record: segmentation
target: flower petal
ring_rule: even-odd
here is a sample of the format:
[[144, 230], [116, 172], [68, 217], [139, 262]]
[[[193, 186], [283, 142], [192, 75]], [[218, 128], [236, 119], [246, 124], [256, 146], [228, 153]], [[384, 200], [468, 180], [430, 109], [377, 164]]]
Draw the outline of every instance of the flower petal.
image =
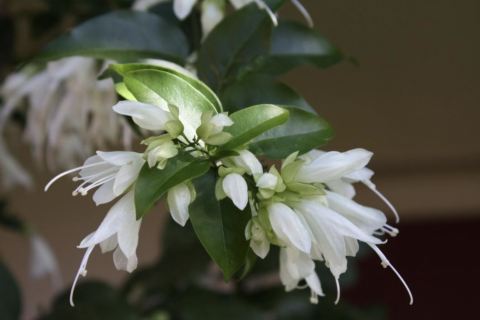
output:
[[224, 178], [223, 183], [223, 189], [226, 194], [240, 210], [244, 210], [248, 202], [248, 188], [247, 184], [245, 180], [241, 175], [234, 173], [230, 173]]
[[197, 0], [174, 0], [174, 2], [173, 7], [175, 15], [179, 18], [177, 19], [183, 20], [189, 15], [192, 10], [193, 6], [196, 4]]
[[117, 234], [114, 234], [107, 239], [99, 243], [102, 253], [106, 253], [111, 251], [115, 249], [117, 247], [118, 243], [118, 241]]
[[143, 154], [134, 152], [124, 151], [117, 151], [109, 152], [97, 151], [97, 155], [105, 161], [111, 164], [112, 165], [118, 166], [122, 166], [132, 162], [138, 161], [142, 159], [143, 158]]
[[160, 107], [152, 105], [139, 102], [131, 101], [121, 101], [112, 108], [116, 113], [124, 115], [131, 116], [133, 121], [138, 125], [143, 128], [149, 130], [165, 130], [165, 123], [173, 119], [173, 118], [169, 112], [167, 112]]
[[226, 115], [221, 113], [212, 117], [209, 122], [213, 124], [218, 127], [222, 127], [229, 126], [233, 125], [234, 122]]
[[120, 195], [132, 185], [138, 177], [140, 171], [145, 162], [142, 157], [137, 159], [122, 166], [116, 176], [114, 182], [113, 191], [116, 196]]
[[139, 236], [139, 232], [142, 220], [143, 219], [136, 220], [136, 214], [134, 209], [126, 215], [124, 220], [119, 229], [118, 234], [118, 239], [119, 247], [125, 255], [126, 257], [130, 257], [135, 254], [136, 249], [138, 245]]
[[116, 269], [126, 271], [130, 273], [134, 271], [137, 268], [138, 264], [138, 260], [136, 254], [129, 258], [126, 257], [120, 248], [119, 246], [115, 251], [113, 255], [113, 258]]
[[110, 202], [116, 198], [117, 196], [114, 192], [114, 184], [115, 180], [110, 180], [102, 185], [99, 189], [96, 190], [93, 196], [93, 199], [97, 206], [101, 204], [104, 204]]
[[237, 151], [239, 154], [239, 156], [235, 156], [230, 158], [235, 164], [238, 167], [246, 171], [250, 175], [259, 173], [263, 173], [263, 168], [261, 164], [254, 154], [247, 150], [240, 150], [242, 151]]
[[269, 173], [264, 173], [258, 180], [256, 186], [260, 188], [264, 188], [274, 190], [276, 185], [278, 181], [278, 177], [273, 174]]
[[189, 218], [188, 208], [190, 204], [191, 200], [191, 196], [190, 191], [186, 184], [182, 183], [168, 190], [167, 200], [170, 211], [172, 218], [180, 225], [184, 227]]

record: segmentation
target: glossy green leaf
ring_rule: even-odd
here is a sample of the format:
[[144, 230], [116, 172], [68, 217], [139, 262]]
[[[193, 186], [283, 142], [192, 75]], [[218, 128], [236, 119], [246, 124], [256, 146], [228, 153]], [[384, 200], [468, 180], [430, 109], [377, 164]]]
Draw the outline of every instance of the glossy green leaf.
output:
[[[124, 78], [125, 85], [138, 101], [160, 106], [165, 101], [178, 107], [180, 111], [180, 119], [184, 124], [188, 124], [192, 134], [194, 134], [194, 130], [201, 124], [201, 116], [204, 111], [212, 110], [217, 113], [215, 106], [199, 91], [183, 79], [171, 73], [158, 70], [141, 70], [127, 73]], [[187, 125], [185, 130], [188, 130]]]
[[200, 176], [206, 173], [210, 166], [209, 162], [194, 157], [185, 151], [179, 150], [179, 154], [173, 158], [168, 160], [166, 167], [162, 170], [157, 169], [156, 167], [150, 168], [146, 162], [139, 174], [135, 187], [135, 203], [137, 219], [142, 218], [150, 209], [161, 196], [171, 188], [181, 183]]
[[19, 320], [21, 313], [22, 302], [20, 290], [14, 277], [0, 259], [0, 320]]
[[275, 104], [296, 106], [310, 112], [316, 113], [312, 107], [308, 104], [302, 96], [289, 86], [268, 76], [257, 75], [246, 78], [232, 85], [222, 93], [221, 98], [225, 111], [234, 112], [245, 108], [249, 106], [260, 104]]
[[188, 54], [188, 42], [182, 31], [178, 27], [167, 22], [157, 15], [146, 12], [127, 10], [119, 10], [91, 19], [81, 24], [65, 35], [60, 37], [49, 44], [42, 50], [37, 58], [41, 60], [54, 60], [70, 56], [84, 56], [102, 59], [125, 60], [130, 60], [146, 58], [159, 58], [182, 63]]
[[157, 70], [166, 72], [176, 76], [180, 78], [185, 81], [205, 96], [211, 104], [215, 107], [218, 112], [222, 112], [222, 106], [220, 101], [216, 95], [204, 83], [181, 72], [173, 69], [162, 66], [155, 65], [144, 63], [134, 63], [130, 64], [110, 64], [109, 69], [119, 74], [122, 78], [128, 73], [133, 71], [148, 70]]
[[333, 128], [323, 119], [316, 115], [296, 107], [290, 106], [281, 106], [290, 111], [290, 118], [288, 122], [283, 125], [268, 131], [253, 140], [249, 145], [250, 150], [258, 155], [264, 155], [270, 158], [277, 159], [284, 159], [292, 153], [297, 151], [301, 154], [305, 153], [313, 149], [323, 145], [333, 138], [334, 134]]
[[228, 143], [222, 146], [223, 150], [233, 149], [239, 146], [246, 144], [254, 138], [271, 129], [286, 123], [289, 118], [289, 111], [283, 108], [274, 105], [264, 104], [250, 107], [236, 112], [230, 115], [230, 117], [234, 123], [231, 127], [225, 127], [223, 131], [230, 133], [233, 137]]
[[270, 53], [265, 63], [259, 71], [261, 73], [277, 76], [281, 75], [297, 67], [304, 65], [312, 65], [318, 68], [326, 68], [334, 66], [346, 58], [339, 49], [323, 35], [318, 31], [298, 22], [286, 20], [280, 20], [278, 27], [274, 29]]
[[215, 187], [217, 176], [216, 171], [212, 170], [211, 171], [193, 181], [197, 194], [196, 199], [189, 208], [190, 219], [197, 235], [199, 239], [210, 256], [218, 265], [223, 272], [225, 281], [229, 281], [238, 269], [244, 264], [249, 247], [249, 242], [245, 239], [244, 232], [246, 226], [251, 216], [249, 205], [242, 212], [237, 208], [229, 198], [219, 201], [215, 198]]
[[249, 248], [249, 250], [247, 254], [244, 266], [242, 272], [239, 277], [239, 281], [243, 280], [247, 275], [249, 275], [255, 266], [258, 256], [255, 254], [251, 248]]
[[[229, 15], [218, 24], [215, 28], [207, 37], [199, 51], [197, 64], [197, 68], [200, 79], [216, 92], [221, 92], [225, 86], [234, 81], [239, 77], [255, 70], [259, 67], [268, 54], [273, 25], [269, 17], [264, 10], [260, 10], [254, 2]], [[265, 3], [274, 11], [278, 10], [287, 0], [266, 0]]]

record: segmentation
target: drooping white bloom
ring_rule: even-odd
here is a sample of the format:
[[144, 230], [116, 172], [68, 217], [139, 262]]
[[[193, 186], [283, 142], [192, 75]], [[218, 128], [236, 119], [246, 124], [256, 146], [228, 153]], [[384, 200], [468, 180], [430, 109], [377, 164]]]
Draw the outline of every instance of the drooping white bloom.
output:
[[28, 188], [32, 187], [33, 183], [32, 179], [30, 175], [16, 160], [9, 152], [2, 137], [0, 135], [0, 163], [1, 185], [3, 188], [8, 189], [18, 185]]
[[30, 273], [33, 279], [39, 279], [49, 275], [51, 279], [52, 285], [55, 290], [59, 289], [62, 285], [62, 281], [58, 264], [54, 254], [52, 250], [48, 244], [43, 237], [38, 234], [34, 233], [29, 237], [31, 250], [30, 259]]
[[45, 188], [45, 192], [57, 179], [74, 172], [79, 171], [79, 177], [75, 177], [74, 181], [82, 180], [82, 184], [75, 189], [73, 193], [74, 196], [78, 194], [86, 195], [93, 188], [100, 187], [94, 194], [93, 199], [97, 205], [108, 203], [126, 191], [138, 177], [139, 172], [145, 161], [142, 154], [133, 152], [120, 151], [112, 152], [105, 152], [97, 151], [97, 155], [91, 157], [86, 160], [83, 166], [67, 171], [57, 176], [50, 181]]
[[109, 211], [97, 230], [85, 238], [78, 247], [87, 249], [74, 281], [71, 291], [70, 300], [71, 305], [73, 306], [73, 295], [76, 284], [80, 275], [86, 276], [87, 271], [86, 269], [89, 257], [95, 246], [100, 245], [103, 253], [116, 249], [113, 255], [114, 263], [117, 269], [131, 272], [136, 269], [138, 261], [136, 254], [136, 249], [138, 245], [139, 231], [141, 225], [142, 219], [136, 220], [136, 215], [134, 199], [134, 191], [132, 190], [120, 199]]
[[114, 106], [113, 105], [113, 109], [116, 113], [124, 115], [131, 116], [133, 121], [142, 128], [149, 130], [165, 130], [167, 122], [175, 119], [171, 113], [164, 110], [168, 107], [165, 101], [165, 106], [161, 107], [134, 101], [121, 101]]
[[318, 295], [324, 296], [323, 290], [322, 290], [319, 278], [315, 272], [315, 264], [308, 254], [297, 250], [296, 248], [287, 247], [280, 250], [280, 279], [286, 290], [288, 292], [293, 290], [299, 288], [299, 282], [304, 279], [311, 290], [311, 303], [318, 303]]
[[226, 161], [231, 161], [232, 165], [242, 169], [247, 173], [251, 175], [263, 173], [263, 168], [260, 162], [254, 154], [247, 150], [236, 151], [239, 153], [239, 156], [230, 157], [225, 161], [228, 166], [230, 164]]
[[271, 224], [274, 231], [278, 238], [290, 247], [294, 247], [305, 253], [310, 253], [312, 243], [312, 239], [309, 232], [302, 221], [302, 219], [299, 214], [283, 203], [273, 203], [267, 207]]
[[248, 203], [248, 187], [246, 182], [244, 178], [240, 175], [236, 173], [227, 174], [223, 180], [223, 189], [225, 193], [233, 202], [240, 210], [244, 210]]
[[188, 209], [192, 201], [191, 193], [188, 187], [185, 183], [182, 183], [168, 190], [167, 201], [168, 205], [171, 215], [175, 222], [184, 227], [189, 218], [189, 214]]

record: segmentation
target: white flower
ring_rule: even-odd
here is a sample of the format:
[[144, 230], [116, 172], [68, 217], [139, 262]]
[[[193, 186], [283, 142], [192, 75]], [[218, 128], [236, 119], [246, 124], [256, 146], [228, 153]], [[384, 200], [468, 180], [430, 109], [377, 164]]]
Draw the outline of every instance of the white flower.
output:
[[227, 174], [223, 180], [222, 186], [225, 193], [233, 202], [235, 206], [241, 210], [244, 210], [248, 203], [248, 187], [246, 182], [244, 178], [240, 175], [236, 173]]
[[222, 0], [204, 0], [202, 4], [202, 9], [201, 22], [204, 35], [204, 39], [225, 16], [225, 2]]
[[185, 183], [182, 183], [168, 190], [167, 201], [168, 205], [171, 215], [175, 222], [184, 227], [189, 218], [189, 214], [188, 209], [192, 201], [191, 193], [188, 187]]
[[268, 255], [270, 248], [270, 243], [267, 238], [264, 230], [259, 223], [257, 223], [254, 217], [251, 229], [251, 237], [250, 246], [256, 255], [263, 259]]
[[3, 188], [8, 189], [18, 185], [28, 188], [32, 187], [33, 183], [32, 179], [30, 175], [16, 160], [9, 152], [6, 147], [5, 143], [2, 137], [0, 135], [0, 162], [1, 184]]
[[254, 154], [247, 150], [238, 150], [239, 156], [235, 156], [222, 160], [228, 166], [234, 166], [243, 169], [247, 173], [251, 175], [263, 173], [263, 168], [260, 162]]
[[82, 184], [75, 189], [73, 193], [74, 196], [78, 194], [86, 195], [92, 188], [100, 187], [94, 194], [93, 199], [97, 205], [108, 203], [126, 191], [138, 177], [139, 172], [145, 161], [142, 154], [138, 153], [117, 151], [118, 152], [105, 152], [97, 151], [97, 155], [88, 158], [83, 166], [67, 171], [57, 176], [50, 181], [45, 188], [45, 192], [57, 179], [74, 172], [79, 171], [79, 177], [75, 177], [74, 181], [83, 180]]
[[196, 129], [197, 136], [207, 144], [218, 146], [226, 143], [231, 140], [233, 136], [229, 133], [225, 132], [222, 132], [224, 127], [233, 125], [233, 121], [230, 119], [226, 113], [216, 114], [218, 115], [213, 115], [213, 111], [206, 111], [202, 113], [201, 120], [201, 125]]
[[304, 166], [299, 170], [295, 178], [295, 182], [306, 183], [322, 183], [339, 179], [344, 176], [366, 166], [373, 154], [365, 149], [355, 149], [342, 153], [334, 151], [325, 153]]
[[309, 255], [294, 248], [289, 247], [280, 249], [280, 279], [286, 290], [288, 292], [293, 290], [299, 288], [298, 284], [301, 280], [305, 280], [308, 286], [311, 290], [311, 303], [318, 303], [318, 295], [324, 296], [319, 279], [315, 271], [315, 264]]
[[167, 160], [177, 155], [178, 154], [178, 150], [175, 146], [173, 142], [170, 140], [164, 142], [160, 145], [154, 148], [148, 153], [147, 160], [150, 168], [156, 165], [157, 162], [159, 162], [158, 167], [160, 169], [164, 169], [167, 163]]
[[312, 239], [309, 232], [302, 221], [302, 217], [288, 206], [282, 203], [273, 203], [267, 207], [271, 224], [274, 232], [280, 240], [290, 247], [297, 247], [301, 252], [310, 253], [312, 243]]
[[[133, 121], [142, 128], [149, 130], [166, 130], [166, 125], [167, 121], [176, 120], [170, 112], [166, 111], [160, 107], [152, 105], [134, 101], [121, 101], [112, 108], [116, 113], [124, 115], [131, 116]], [[165, 105], [163, 108], [167, 107]]]
[[174, 2], [173, 7], [175, 15], [181, 20], [184, 20], [191, 12], [193, 8], [197, 1], [198, 0], [173, 0]]
[[74, 281], [71, 291], [70, 300], [71, 305], [73, 306], [73, 295], [76, 284], [80, 275], [85, 276], [87, 272], [86, 268], [88, 261], [90, 255], [96, 245], [100, 245], [103, 253], [116, 249], [113, 255], [114, 263], [117, 269], [131, 272], [136, 269], [138, 261], [136, 254], [136, 249], [138, 244], [139, 230], [141, 225], [142, 219], [136, 220], [136, 215], [134, 199], [134, 191], [132, 190], [119, 200], [109, 211], [97, 230], [85, 238], [78, 247], [87, 249]]
[[44, 238], [39, 235], [35, 233], [29, 237], [31, 250], [30, 261], [30, 273], [33, 279], [40, 279], [48, 275], [50, 276], [53, 288], [58, 289], [61, 287], [62, 283], [60, 272], [57, 261], [54, 254], [52, 250]]

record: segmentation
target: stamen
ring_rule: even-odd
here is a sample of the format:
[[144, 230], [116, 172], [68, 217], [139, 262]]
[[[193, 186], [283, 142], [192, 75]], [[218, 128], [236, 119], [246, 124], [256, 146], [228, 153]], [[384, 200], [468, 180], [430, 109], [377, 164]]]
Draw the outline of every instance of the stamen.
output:
[[316, 293], [312, 290], [311, 289], [311, 293], [310, 302], [313, 304], [318, 304], [318, 297]]
[[369, 181], [362, 181], [362, 183], [363, 183], [379, 197], [381, 198], [383, 202], [387, 205], [394, 214], [396, 218], [396, 223], [399, 223], [400, 219], [398, 214], [396, 210], [390, 202], [376, 189], [374, 184]]
[[277, 18], [270, 8], [261, 0], [255, 0], [259, 9], [264, 10], [266, 11], [275, 27], [279, 26], [278, 25], [278, 21]]
[[314, 23], [309, 13], [303, 5], [297, 0], [292, 0], [292, 2], [295, 6], [301, 13], [306, 20], [310, 28], [312, 28], [314, 27]]
[[113, 171], [119, 171], [121, 167], [117, 166], [113, 166], [113, 167], [102, 171], [92, 175], [83, 177], [74, 177], [77, 178], [77, 182], [79, 180], [83, 180], [87, 181], [88, 180], [90, 181], [98, 177], [99, 176], [104, 175]]
[[367, 244], [375, 251], [382, 261], [381, 265], [385, 268], [390, 267], [394, 272], [400, 280], [406, 289], [410, 297], [410, 305], [414, 304], [413, 303], [413, 296], [408, 286], [404, 280], [395, 268], [391, 264], [386, 257], [376, 245], [372, 244]]
[[[116, 173], [111, 175], [110, 175], [103, 178], [90, 185], [86, 188], [81, 190], [82, 195], [86, 195], [88, 191], [94, 188], [104, 184], [116, 178]], [[86, 181], [85, 183], [87, 183]]]
[[387, 224], [382, 227], [382, 230], [390, 235], [390, 236], [395, 237], [399, 234], [399, 230], [398, 229], [391, 226]]
[[94, 244], [93, 246], [89, 247], [86, 252], [82, 260], [81, 265], [74, 280], [70, 294], [70, 303], [72, 307], [74, 307], [73, 298], [74, 290], [79, 277], [81, 275], [85, 277], [87, 273], [87, 272], [86, 268], [89, 257], [95, 246]]
[[62, 173], [53, 178], [46, 186], [44, 190], [45, 192], [48, 191], [49, 187], [57, 180], [62, 177], [69, 174], [83, 169], [100, 165], [107, 163], [108, 162], [103, 161], [101, 162], [100, 162], [88, 165], [75, 168]]
[[339, 280], [336, 276], [335, 278], [337, 290], [337, 298], [335, 302], [335, 305], [337, 305], [340, 299], [340, 291]]

